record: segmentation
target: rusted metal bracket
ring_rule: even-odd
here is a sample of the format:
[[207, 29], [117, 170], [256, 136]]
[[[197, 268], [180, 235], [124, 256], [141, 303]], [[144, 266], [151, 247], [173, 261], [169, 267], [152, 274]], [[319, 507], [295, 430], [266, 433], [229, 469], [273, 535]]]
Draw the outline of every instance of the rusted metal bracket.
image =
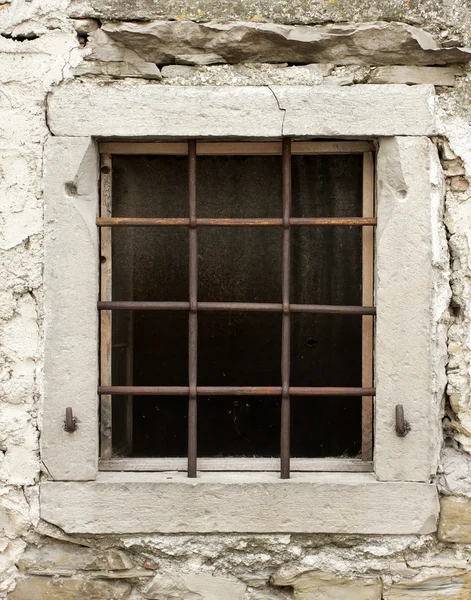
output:
[[66, 410], [65, 424], [64, 427], [67, 432], [74, 432], [76, 429], [76, 419], [73, 415], [73, 411], [71, 407], [67, 407]]
[[396, 433], [398, 437], [405, 437], [410, 430], [411, 429], [409, 423], [405, 420], [404, 415], [404, 408], [402, 404], [398, 404], [395, 408], [396, 422]]

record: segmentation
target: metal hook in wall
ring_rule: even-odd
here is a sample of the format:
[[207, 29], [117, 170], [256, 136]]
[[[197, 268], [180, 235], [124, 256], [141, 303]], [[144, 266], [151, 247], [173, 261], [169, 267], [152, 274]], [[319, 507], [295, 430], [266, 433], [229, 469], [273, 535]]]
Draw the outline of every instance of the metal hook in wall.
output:
[[73, 414], [73, 411], [71, 407], [67, 407], [66, 410], [65, 425], [64, 429], [68, 432], [74, 432], [76, 429], [76, 419]]
[[404, 408], [402, 404], [398, 404], [395, 408], [396, 424], [396, 433], [398, 437], [405, 437], [410, 430], [410, 424], [405, 420], [404, 413]]

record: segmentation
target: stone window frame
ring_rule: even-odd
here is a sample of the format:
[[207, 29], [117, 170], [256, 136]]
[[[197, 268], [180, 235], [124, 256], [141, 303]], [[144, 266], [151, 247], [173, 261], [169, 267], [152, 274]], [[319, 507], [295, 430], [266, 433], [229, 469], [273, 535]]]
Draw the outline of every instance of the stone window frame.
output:
[[[41, 457], [49, 477], [40, 483], [41, 517], [70, 533], [201, 532], [268, 533], [281, 532], [389, 534], [431, 533], [437, 529], [438, 497], [434, 480], [441, 441], [440, 420], [445, 382], [446, 336], [439, 320], [445, 308], [440, 298], [441, 260], [446, 244], [441, 219], [444, 189], [436, 146], [428, 138], [436, 133], [434, 86], [362, 85], [345, 88], [287, 86], [257, 87], [176, 87], [157, 85], [109, 85], [72, 83], [58, 87], [48, 98], [48, 124], [53, 135], [45, 145], [45, 349], [43, 417]], [[98, 470], [98, 400], [96, 390], [98, 378], [98, 233], [95, 221], [99, 204], [98, 141], [163, 141], [195, 138], [278, 140], [284, 136], [300, 139], [374, 139], [378, 146], [376, 169], [377, 207], [375, 302], [377, 307], [375, 369], [376, 384], [374, 473], [293, 473], [290, 480], [280, 480], [278, 472], [201, 473], [197, 479], [188, 479], [184, 473], [102, 472]], [[402, 403], [412, 431], [402, 439], [395, 434], [395, 406]], [[64, 430], [65, 407], [73, 406], [78, 428], [73, 434]]]

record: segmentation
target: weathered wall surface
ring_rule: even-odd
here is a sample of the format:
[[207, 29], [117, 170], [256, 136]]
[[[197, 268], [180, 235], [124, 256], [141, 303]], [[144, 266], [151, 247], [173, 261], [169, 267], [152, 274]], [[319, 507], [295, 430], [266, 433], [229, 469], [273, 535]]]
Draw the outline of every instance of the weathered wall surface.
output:
[[[0, 597], [13, 600], [96, 599], [274, 600], [278, 598], [371, 600], [462, 599], [471, 597], [471, 278], [471, 73], [466, 63], [471, 55], [462, 49], [471, 42], [471, 8], [469, 0], [320, 0], [309, 2], [302, 0], [198, 0], [183, 2], [159, 0], [0, 0], [0, 347]], [[439, 327], [448, 329], [448, 383], [444, 417], [444, 446], [437, 481], [443, 498], [438, 536], [388, 537], [321, 535], [195, 535], [69, 536], [39, 519], [38, 480], [48, 475], [38, 453], [41, 428], [43, 307], [42, 294], [43, 252], [43, 149], [49, 135], [46, 107], [48, 93], [57, 85], [66, 85], [72, 79], [111, 82], [119, 78], [126, 85], [354, 85], [358, 83], [431, 83], [437, 86], [440, 136], [432, 140], [438, 145], [446, 180], [445, 219], [451, 270], [443, 270], [442, 298], [451, 298], [449, 310]]]

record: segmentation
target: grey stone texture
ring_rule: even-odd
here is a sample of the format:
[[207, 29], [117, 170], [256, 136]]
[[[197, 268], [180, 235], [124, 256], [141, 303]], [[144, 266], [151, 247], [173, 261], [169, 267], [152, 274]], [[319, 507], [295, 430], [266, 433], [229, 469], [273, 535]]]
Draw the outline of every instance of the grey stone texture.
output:
[[434, 90], [432, 86], [388, 86], [359, 85], [340, 89], [328, 87], [304, 87], [293, 88], [278, 86], [271, 87], [285, 116], [283, 124], [283, 135], [290, 136], [337, 137], [364, 136], [431, 135], [435, 129], [433, 112]]
[[405, 24], [380, 22], [355, 25], [338, 24], [325, 26], [299, 27], [278, 24], [250, 22], [216, 23], [197, 23], [190, 21], [162, 21], [146, 23], [126, 22], [107, 22], [102, 25], [102, 30], [114, 40], [135, 51], [145, 60], [160, 64], [178, 63], [181, 55], [217, 55], [216, 62], [236, 63], [245, 61], [302, 63], [331, 62], [342, 65], [398, 64], [433, 65], [466, 62], [471, 58], [470, 51], [459, 48], [440, 48], [432, 35], [425, 31]]
[[455, 67], [430, 67], [408, 66], [390, 66], [388, 67], [378, 67], [370, 74], [369, 79], [370, 83], [419, 85], [417, 84], [430, 84], [438, 86], [453, 86], [455, 81], [455, 77], [462, 72]]
[[[447, 313], [449, 295], [445, 284], [442, 291], [444, 304], [441, 315], [434, 312], [434, 306], [442, 304], [437, 294], [436, 282], [447, 259], [444, 231], [436, 229], [443, 211], [444, 186], [436, 147], [426, 138], [397, 137], [381, 140], [377, 162], [377, 207], [378, 225], [376, 233], [376, 302], [378, 312], [376, 322], [376, 381], [377, 397], [375, 419], [375, 472], [380, 479], [417, 480], [428, 481], [436, 472], [441, 435], [439, 418], [445, 387], [445, 366], [446, 362], [445, 331], [434, 330], [434, 323], [440, 322]], [[411, 430], [403, 439], [395, 435], [395, 408], [396, 404], [402, 404]], [[431, 371], [437, 374], [437, 388], [430, 375]]]
[[48, 97], [48, 124], [55, 136], [86, 135], [104, 137], [130, 136], [135, 138], [158, 137], [229, 137], [276, 138], [281, 135], [298, 136], [334, 137], [414, 135], [432, 135], [435, 131], [434, 100], [434, 86], [406, 86], [360, 85], [340, 90], [319, 86], [221, 87], [206, 86], [173, 88], [156, 85], [141, 86], [136, 88], [94, 84], [72, 84], [59, 87]]
[[155, 85], [142, 86], [138, 88], [92, 85], [69, 85], [58, 88], [48, 99], [49, 125], [56, 136], [69, 136], [80, 135], [145, 138], [150, 137], [232, 137], [250, 135], [256, 138], [273, 138], [279, 136], [282, 128], [283, 115], [272, 92], [266, 87], [231, 88], [227, 87], [182, 87], [174, 88]]
[[378, 482], [372, 473], [317, 474], [295, 473], [290, 480], [281, 480], [276, 473], [206, 473], [193, 480], [182, 474], [153, 473], [100, 473], [94, 482], [45, 482], [41, 484], [41, 515], [43, 519], [56, 525], [68, 533], [133, 533], [147, 531], [170, 533], [252, 532], [257, 533], [283, 532], [316, 533], [431, 533], [435, 531], [438, 512], [438, 502], [435, 486], [431, 484], [400, 482]]
[[163, 78], [170, 78], [181, 77], [186, 78], [194, 76], [196, 72], [195, 68], [191, 66], [179, 65], [169, 65], [163, 67], [161, 71]]
[[162, 77], [159, 70], [155, 64], [142, 61], [133, 63], [113, 61], [114, 62], [98, 61], [85, 61], [73, 71], [76, 76], [105, 76], [117, 79], [129, 78], [139, 78], [153, 80], [160, 80]]
[[115, 20], [149, 20], [164, 17], [205, 21], [216, 19], [224, 22], [241, 20], [270, 21], [281, 23], [311, 24], [316, 23], [370, 22], [379, 20], [404, 22], [431, 27], [436, 33], [442, 29], [444, 44], [455, 45], [466, 32], [466, 27], [469, 20], [469, 1], [451, 0], [444, 2], [440, 0], [428, 0], [424, 2], [409, 2], [405, 0], [376, 0], [366, 3], [362, 0], [338, 0], [331, 2], [293, 0], [288, 3], [284, 0], [242, 0], [235, 2], [227, 0], [125, 0], [117, 3], [113, 0], [72, 0], [68, 9], [71, 16], [93, 16], [104, 19]]
[[471, 500], [471, 457], [469, 454], [460, 452], [452, 447], [447, 446], [443, 449], [440, 461], [438, 484], [440, 493], [444, 495], [455, 495], [467, 498]]
[[[96, 383], [98, 379], [98, 369], [96, 357], [98, 323], [96, 305], [98, 290], [98, 279], [95, 275], [98, 271], [98, 232], [95, 224], [98, 208], [98, 164], [96, 144], [89, 138], [51, 138], [45, 145], [45, 220], [44, 243], [45, 264], [44, 275], [44, 374], [45, 378], [41, 454], [42, 460], [49, 474], [58, 479], [91, 479], [97, 471], [98, 451], [97, 429], [98, 425]], [[71, 433], [64, 430], [65, 409], [72, 406], [77, 423], [77, 430]]]

